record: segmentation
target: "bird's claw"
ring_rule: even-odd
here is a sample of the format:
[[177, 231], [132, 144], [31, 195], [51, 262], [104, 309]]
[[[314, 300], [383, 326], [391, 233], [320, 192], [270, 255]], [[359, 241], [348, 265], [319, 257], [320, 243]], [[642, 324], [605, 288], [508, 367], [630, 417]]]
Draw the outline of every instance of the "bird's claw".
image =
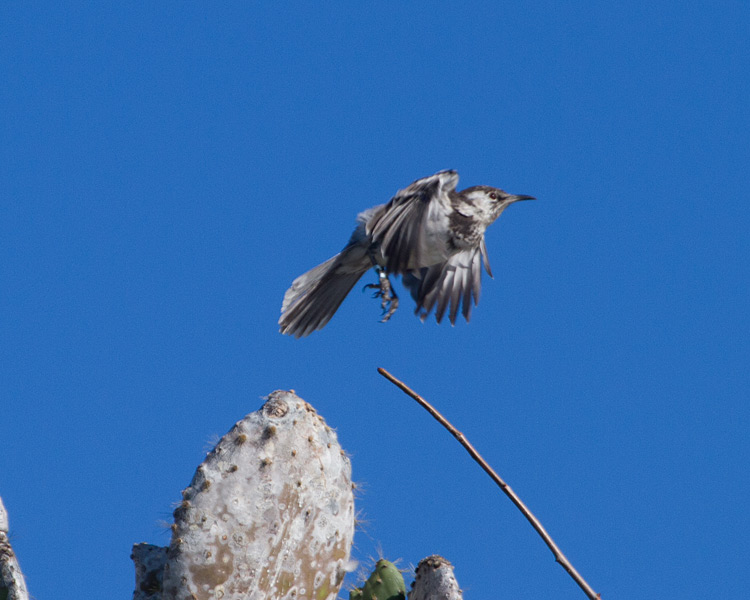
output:
[[375, 284], [366, 284], [363, 289], [373, 289], [377, 290], [373, 295], [374, 298], [381, 298], [381, 307], [383, 311], [383, 317], [380, 322], [386, 323], [396, 311], [398, 307], [399, 301], [397, 296], [393, 290], [390, 282], [386, 274], [381, 271], [379, 273], [379, 283]]
[[381, 286], [378, 284], [366, 284], [363, 288], [363, 292], [368, 289], [376, 289], [377, 291], [373, 293], [372, 297], [375, 298], [381, 297], [382, 293]]
[[383, 323], [387, 322], [396, 311], [398, 307], [399, 301], [397, 296], [394, 295], [387, 298], [384, 295], [381, 305], [383, 309], [383, 317], [380, 322]]

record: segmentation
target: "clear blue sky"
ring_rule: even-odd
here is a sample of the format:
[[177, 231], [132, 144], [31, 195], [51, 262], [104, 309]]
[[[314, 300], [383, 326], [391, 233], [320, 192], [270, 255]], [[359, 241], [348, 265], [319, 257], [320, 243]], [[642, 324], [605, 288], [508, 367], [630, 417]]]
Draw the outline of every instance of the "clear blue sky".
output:
[[[356, 536], [355, 558], [401, 558], [403, 567], [435, 552], [452, 560], [467, 598], [583, 598], [516, 509], [427, 414], [375, 372], [382, 365], [442, 408], [530, 506], [583, 575], [605, 599], [741, 597], [749, 589], [750, 257], [750, 9], [747, 2], [529, 2], [249, 3], [3, 3], [0, 9], [0, 432], [0, 491], [10, 515], [13, 541], [36, 599], [128, 598], [134, 583], [129, 551], [134, 542], [168, 543], [170, 512], [211, 442], [276, 388], [293, 388], [337, 428], [363, 490], [357, 506], [367, 524]], [[282, 295], [294, 277], [336, 253], [348, 239], [358, 211], [383, 201], [413, 180], [447, 167], [459, 170], [462, 186], [485, 184], [540, 198], [512, 206], [487, 233], [495, 280], [485, 277], [482, 298], [470, 324], [419, 323], [408, 298], [389, 324], [378, 324], [378, 303], [356, 289], [325, 329], [302, 341], [282, 337], [276, 326]]]

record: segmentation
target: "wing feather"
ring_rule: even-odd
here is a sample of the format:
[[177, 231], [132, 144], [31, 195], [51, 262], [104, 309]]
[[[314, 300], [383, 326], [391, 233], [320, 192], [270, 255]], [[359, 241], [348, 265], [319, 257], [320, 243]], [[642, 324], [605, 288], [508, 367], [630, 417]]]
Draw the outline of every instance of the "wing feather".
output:
[[450, 298], [450, 292], [453, 286], [455, 276], [456, 268], [454, 265], [446, 264], [443, 271], [444, 275], [441, 279], [438, 294], [436, 313], [436, 319], [439, 324], [441, 322]]
[[450, 293], [451, 299], [451, 304], [449, 318], [452, 325], [455, 324], [456, 316], [457, 316], [462, 299], [466, 281], [466, 274], [470, 271], [462, 266], [457, 267], [454, 276], [454, 282]]
[[410, 291], [417, 304], [416, 314], [424, 321], [434, 307], [436, 319], [440, 323], [447, 310], [450, 321], [453, 325], [460, 311], [468, 322], [471, 316], [472, 305], [478, 304], [481, 288], [481, 275], [483, 259], [481, 247], [476, 247], [456, 254], [444, 263], [424, 268], [418, 271], [411, 271], [404, 275], [403, 283]]
[[425, 247], [425, 223], [430, 215], [430, 207], [436, 203], [443, 203], [446, 215], [450, 210], [449, 193], [455, 191], [459, 175], [454, 171], [442, 171], [436, 174], [416, 181], [396, 194], [381, 212], [372, 216], [366, 227], [374, 243], [378, 244], [385, 261], [386, 270], [390, 273], [404, 273], [420, 263], [421, 249]]
[[480, 249], [482, 258], [484, 265], [484, 267], [490, 277], [493, 278], [493, 275], [491, 269], [487, 250], [484, 237], [482, 237], [480, 245]]
[[[472, 258], [471, 265], [471, 274], [470, 278], [471, 286], [471, 292], [473, 296], [474, 305], [478, 305], [481, 291], [481, 277], [482, 263], [479, 256], [475, 253]], [[464, 308], [464, 315], [467, 321], [469, 320], [471, 311], [471, 302], [465, 299]]]

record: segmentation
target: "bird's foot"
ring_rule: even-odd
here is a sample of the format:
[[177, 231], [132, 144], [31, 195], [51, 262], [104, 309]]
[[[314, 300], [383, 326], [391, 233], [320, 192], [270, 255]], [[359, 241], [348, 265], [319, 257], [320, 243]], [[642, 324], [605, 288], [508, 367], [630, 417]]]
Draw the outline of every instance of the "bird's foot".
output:
[[380, 322], [386, 323], [396, 311], [398, 307], [399, 301], [397, 296], [393, 289], [390, 281], [384, 270], [378, 270], [379, 283], [366, 285], [363, 289], [374, 289], [378, 290], [372, 296], [376, 298], [381, 298], [381, 307], [383, 311], [383, 317]]

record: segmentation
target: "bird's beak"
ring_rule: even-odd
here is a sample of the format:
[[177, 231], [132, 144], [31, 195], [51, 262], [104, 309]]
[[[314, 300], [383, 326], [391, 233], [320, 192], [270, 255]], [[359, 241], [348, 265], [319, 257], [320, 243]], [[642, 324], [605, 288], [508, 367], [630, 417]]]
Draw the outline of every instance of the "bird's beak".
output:
[[510, 198], [511, 202], [514, 202], [526, 200], [534, 200], [537, 198], [527, 195], [512, 195]]

